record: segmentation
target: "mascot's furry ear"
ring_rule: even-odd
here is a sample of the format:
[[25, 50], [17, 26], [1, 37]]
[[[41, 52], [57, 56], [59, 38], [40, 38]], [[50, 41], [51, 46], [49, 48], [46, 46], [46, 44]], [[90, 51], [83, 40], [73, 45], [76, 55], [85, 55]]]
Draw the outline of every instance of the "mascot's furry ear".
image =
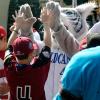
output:
[[62, 7], [61, 10], [61, 19], [65, 26], [67, 26], [69, 31], [75, 36], [75, 38], [79, 40], [80, 41], [82, 37], [86, 34], [89, 28], [89, 26], [86, 20], [86, 19], [97, 6], [94, 2], [90, 2], [88, 3], [82, 4], [74, 8], [68, 8], [64, 7], [66, 8]]
[[80, 14], [84, 14], [81, 16], [84, 16], [84, 18], [87, 18], [90, 14], [97, 6], [95, 2], [87, 2], [89, 3], [85, 3], [80, 5], [75, 8], [76, 10], [80, 12]]

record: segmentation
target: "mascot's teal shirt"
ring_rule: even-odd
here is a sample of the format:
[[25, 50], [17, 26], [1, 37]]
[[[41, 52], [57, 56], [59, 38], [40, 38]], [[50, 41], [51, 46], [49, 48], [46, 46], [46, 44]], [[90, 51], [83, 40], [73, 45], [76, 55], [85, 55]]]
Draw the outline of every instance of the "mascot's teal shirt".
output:
[[[70, 93], [77, 97], [82, 97], [82, 100], [100, 100], [100, 46], [98, 46], [98, 47], [86, 49], [79, 52], [73, 56], [69, 63], [66, 67], [63, 75], [61, 80], [61, 84], [63, 88], [64, 89], [68, 91]], [[53, 100], [62, 100], [59, 92], [54, 98]]]

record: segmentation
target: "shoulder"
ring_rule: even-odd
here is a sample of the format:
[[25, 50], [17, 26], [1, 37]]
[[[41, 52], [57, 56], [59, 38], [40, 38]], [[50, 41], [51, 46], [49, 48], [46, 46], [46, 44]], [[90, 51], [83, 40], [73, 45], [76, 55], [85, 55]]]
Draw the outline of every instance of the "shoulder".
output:
[[71, 70], [76, 68], [76, 72], [79, 68], [80, 69], [86, 65], [87, 63], [87, 65], [92, 64], [93, 64], [94, 60], [96, 63], [98, 61], [99, 63], [98, 59], [100, 59], [100, 46], [92, 48], [81, 50], [83, 51], [80, 51], [73, 56], [72, 57], [70, 61], [67, 66], [69, 68], [66, 68], [67, 70], [70, 69]]
[[100, 46], [98, 46], [96, 47], [85, 49], [81, 51], [80, 51], [73, 56], [73, 58], [77, 59], [76, 58], [78, 59], [79, 58], [88, 58], [95, 57], [95, 55], [98, 55], [98, 57], [100, 56], [97, 54], [99, 54], [100, 50]]

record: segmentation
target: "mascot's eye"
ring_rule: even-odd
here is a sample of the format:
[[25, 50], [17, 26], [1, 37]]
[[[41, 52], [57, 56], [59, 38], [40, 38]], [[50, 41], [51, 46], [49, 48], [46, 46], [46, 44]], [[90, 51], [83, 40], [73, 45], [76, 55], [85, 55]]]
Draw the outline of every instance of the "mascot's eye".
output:
[[66, 14], [71, 15], [73, 13], [71, 11], [67, 11]]

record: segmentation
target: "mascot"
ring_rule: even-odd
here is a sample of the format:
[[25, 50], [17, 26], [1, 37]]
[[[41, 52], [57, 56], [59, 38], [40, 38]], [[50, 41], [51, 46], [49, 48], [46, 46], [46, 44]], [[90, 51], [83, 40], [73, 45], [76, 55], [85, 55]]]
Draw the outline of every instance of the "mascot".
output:
[[[59, 3], [53, 1], [49, 1], [48, 3], [47, 1], [46, 8], [49, 10], [53, 12], [54, 16], [54, 20], [51, 22], [53, 22], [50, 27], [51, 28], [52, 40], [52, 48], [51, 61], [51, 65], [47, 81], [46, 82], [45, 86], [46, 100], [52, 100], [54, 96], [57, 92], [59, 88], [59, 82], [64, 69], [64, 68], [69, 61], [72, 55], [73, 56], [77, 51], [78, 53], [79, 47], [79, 43], [84, 35], [85, 35], [89, 28], [88, 23], [87, 25], [86, 19], [87, 17], [96, 6], [94, 3], [89, 3], [83, 4], [74, 8], [64, 8], [59, 5]], [[62, 29], [61, 30], [62, 25], [59, 24], [64, 24]]]
[[86, 20], [87, 18], [91, 13], [91, 11], [93, 11], [95, 7], [96, 9], [96, 4], [91, 2], [90, 3], [86, 3], [78, 6], [74, 8], [61, 8], [61, 13], [62, 11], [61, 16], [61, 20], [62, 20], [64, 24], [68, 29], [75, 37], [77, 39], [80, 41], [84, 36], [84, 34], [85, 36], [89, 28], [89, 26]]

